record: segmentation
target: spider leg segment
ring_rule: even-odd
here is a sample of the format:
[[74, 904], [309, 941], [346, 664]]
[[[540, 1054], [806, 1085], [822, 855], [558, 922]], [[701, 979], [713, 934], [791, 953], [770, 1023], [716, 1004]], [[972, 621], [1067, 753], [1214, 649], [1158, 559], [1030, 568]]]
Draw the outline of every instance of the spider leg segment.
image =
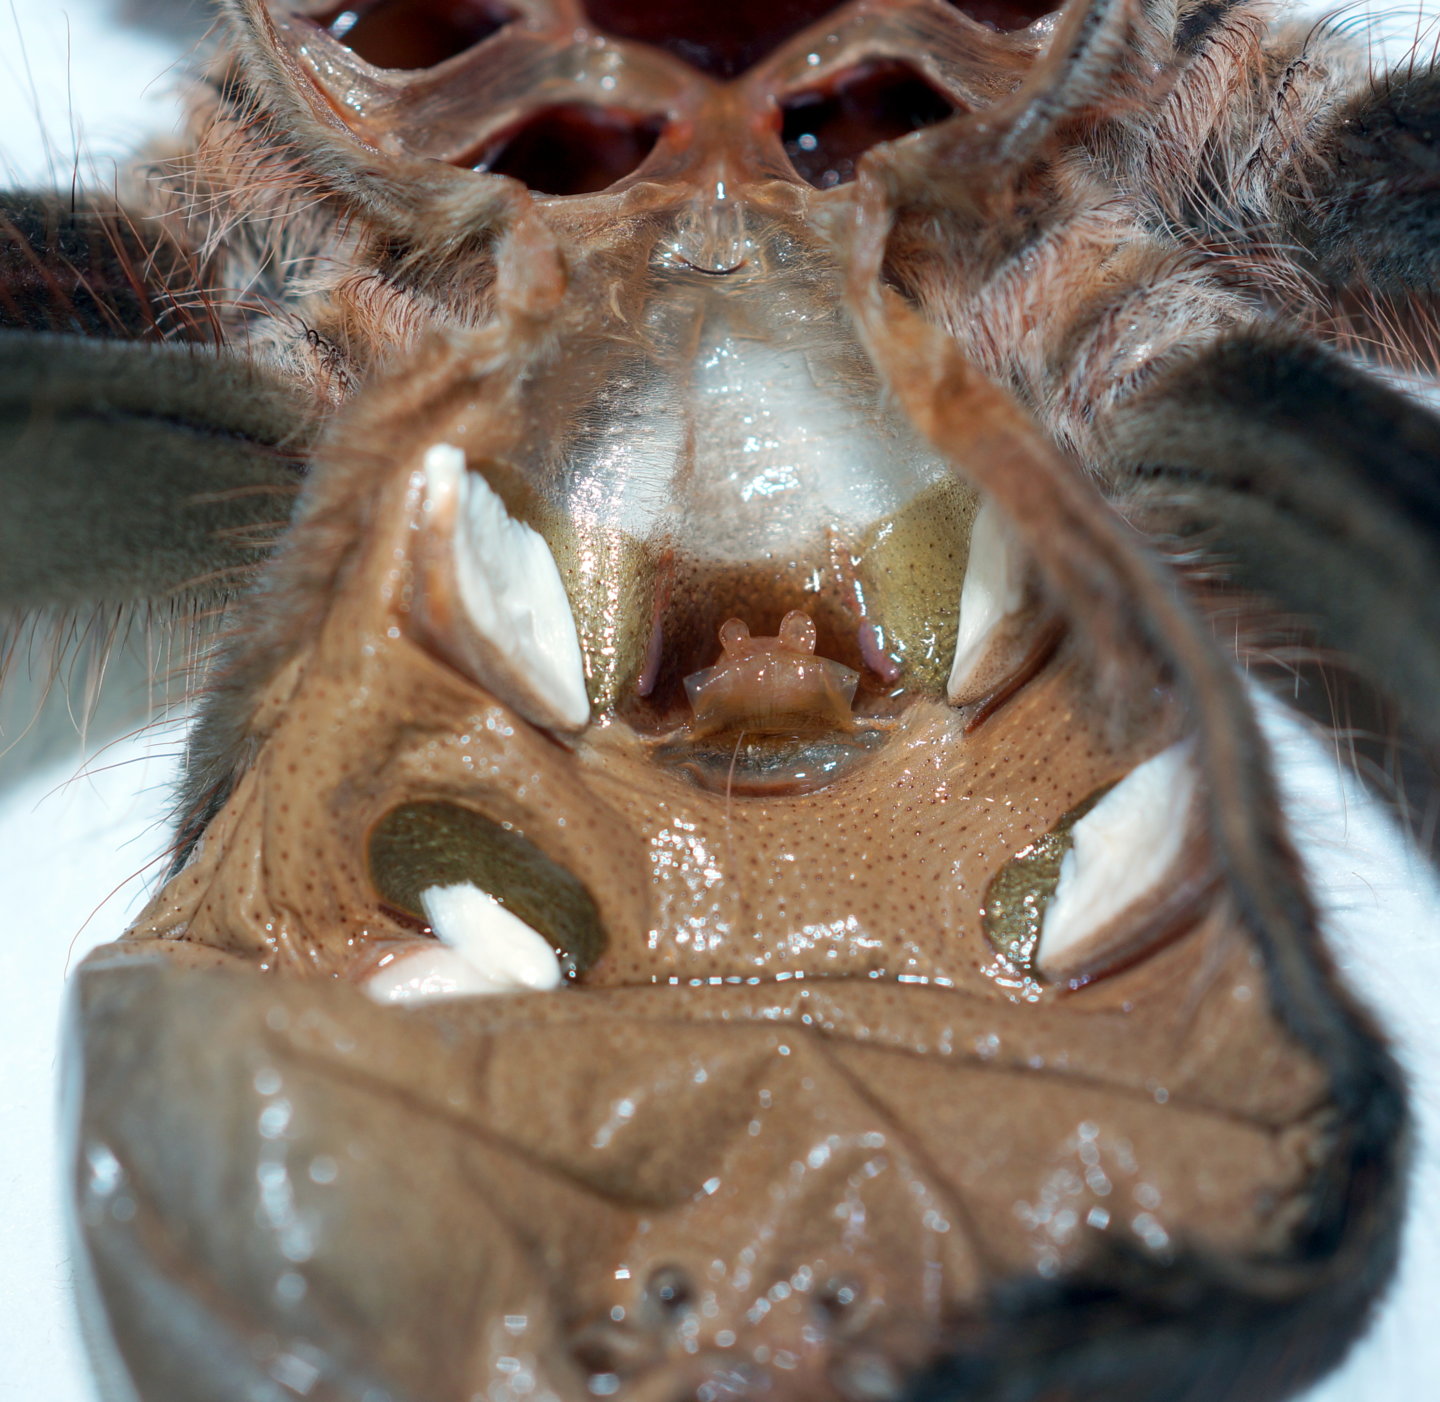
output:
[[0, 331], [0, 483], [8, 503], [0, 528], [0, 603], [10, 610], [57, 609], [82, 612], [101, 604], [159, 605], [189, 607], [236, 595], [269, 554], [294, 505], [315, 414], [306, 400], [271, 374], [222, 359], [206, 348], [152, 346]]
[[1322, 282], [1337, 293], [1367, 291], [1383, 294], [1434, 294], [1440, 281], [1437, 223], [1440, 218], [1440, 78], [1431, 70], [1414, 68], [1380, 77], [1340, 103], [1307, 133], [1305, 144], [1287, 171], [1275, 198], [1285, 232], [1300, 242]]
[[229, 356], [211, 343], [219, 330], [206, 313], [199, 268], [173, 239], [145, 235], [146, 223], [116, 207], [63, 204], [58, 198], [9, 195], [0, 200], [0, 483], [7, 505], [0, 522], [0, 610], [84, 612], [102, 605], [159, 606], [182, 613], [237, 594], [270, 552], [291, 512], [318, 417], [312, 400], [270, 370]]
[[1133, 403], [1114, 446], [1127, 511], [1151, 532], [1218, 561], [1228, 584], [1261, 596], [1306, 629], [1316, 647], [1355, 666], [1398, 703], [1408, 724], [1432, 747], [1440, 742], [1433, 701], [1440, 678], [1440, 617], [1435, 614], [1440, 578], [1440, 426], [1431, 412], [1313, 345], [1271, 333], [1229, 338], [1154, 385]]

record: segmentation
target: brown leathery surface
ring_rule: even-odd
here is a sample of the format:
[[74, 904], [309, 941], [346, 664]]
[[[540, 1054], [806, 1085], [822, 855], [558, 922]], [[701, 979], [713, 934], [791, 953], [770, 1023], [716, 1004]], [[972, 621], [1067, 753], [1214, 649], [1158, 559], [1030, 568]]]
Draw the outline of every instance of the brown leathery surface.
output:
[[[182, 1184], [164, 1155], [134, 1144], [128, 1169], [155, 1219], [192, 1235], [187, 1248], [267, 1330], [279, 1319], [344, 1349], [375, 1335], [371, 1365], [418, 1397], [459, 1402], [509, 1357], [561, 1398], [581, 1397], [589, 1371], [615, 1372], [641, 1400], [738, 1360], [790, 1376], [800, 1395], [922, 1365], [997, 1283], [1074, 1271], [1115, 1239], [1163, 1263], [1179, 1249], [1232, 1254], [1285, 1249], [1328, 1137], [1327, 1077], [1271, 1014], [1265, 978], [1219, 897], [1172, 943], [1111, 977], [1072, 992], [1000, 979], [978, 913], [988, 879], [1021, 845], [1175, 737], [1178, 720], [1162, 700], [1123, 733], [1090, 702], [1084, 662], [1069, 648], [969, 735], [963, 713], [917, 696], [876, 751], [804, 801], [712, 793], [653, 763], [644, 740], [616, 721], [559, 744], [412, 642], [404, 627], [403, 511], [392, 537], [379, 534], [310, 650], [276, 675], [256, 714], [263, 745], [198, 850], [135, 926], [127, 957], [102, 951], [86, 977], [94, 999], [139, 998], [150, 1037], [152, 1114], [201, 1156]], [[610, 943], [578, 987], [404, 1010], [372, 1005], [352, 983], [413, 932], [382, 909], [366, 875], [367, 834], [398, 804], [458, 801], [521, 833], [588, 887]], [[255, 1206], [199, 1229], [186, 1202], [209, 1165], [265, 1164]], [[275, 1295], [284, 1262], [235, 1221], [303, 1221], [302, 1296]], [[687, 1311], [657, 1319], [652, 1277], [686, 1281]], [[819, 1303], [837, 1281], [855, 1297], [838, 1315]], [[267, 1139], [265, 1108], [281, 1100], [284, 1125]], [[213, 948], [226, 970], [185, 970]], [[86, 1133], [104, 1138], [108, 1112], [97, 1111]], [[215, 1046], [185, 1055], [203, 1025]], [[283, 1172], [289, 1198], [264, 1197]]]

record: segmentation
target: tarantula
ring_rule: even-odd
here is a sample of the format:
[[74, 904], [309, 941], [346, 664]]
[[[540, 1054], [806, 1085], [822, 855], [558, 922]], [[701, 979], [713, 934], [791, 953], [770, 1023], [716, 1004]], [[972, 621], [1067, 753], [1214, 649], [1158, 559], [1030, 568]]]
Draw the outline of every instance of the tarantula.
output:
[[378, 0], [346, 6], [231, 0], [183, 152], [138, 167], [115, 201], [18, 192], [0, 197], [1, 602], [16, 616], [120, 606], [204, 613], [217, 628], [167, 882], [124, 938], [86, 961], [74, 1000], [73, 1153], [97, 1367], [116, 1397], [407, 1399], [1254, 1399], [1287, 1397], [1340, 1358], [1393, 1265], [1408, 1121], [1398, 1072], [1326, 961], [1240, 672], [1282, 644], [1349, 671], [1423, 753], [1434, 744], [1440, 421], [1354, 361], [1429, 372], [1438, 81], [1427, 67], [1377, 79], [1336, 32], [1271, 24], [1258, 4], [903, 0], [664, 6], [597, 0]]

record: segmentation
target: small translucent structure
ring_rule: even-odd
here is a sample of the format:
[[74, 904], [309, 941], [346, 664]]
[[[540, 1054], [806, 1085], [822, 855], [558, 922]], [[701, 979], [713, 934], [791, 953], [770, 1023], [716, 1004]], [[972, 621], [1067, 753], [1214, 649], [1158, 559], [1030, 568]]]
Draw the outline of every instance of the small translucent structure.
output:
[[792, 610], [783, 618], [777, 637], [752, 637], [748, 624], [732, 617], [718, 630], [724, 656], [717, 664], [685, 677], [684, 686], [695, 716], [694, 734], [705, 735], [730, 730], [761, 734], [854, 728], [851, 706], [860, 675], [853, 668], [815, 655], [817, 635], [814, 622], [804, 611]]

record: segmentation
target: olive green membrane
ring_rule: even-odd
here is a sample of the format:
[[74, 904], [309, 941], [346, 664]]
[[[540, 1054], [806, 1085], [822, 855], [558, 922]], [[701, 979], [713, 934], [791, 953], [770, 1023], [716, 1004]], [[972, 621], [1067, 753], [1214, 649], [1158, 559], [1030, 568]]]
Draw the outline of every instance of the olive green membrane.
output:
[[1073, 845], [1073, 828], [1114, 785], [1105, 785], [1063, 815], [1049, 831], [1014, 855], [994, 876], [989, 885], [982, 910], [982, 927], [993, 946], [1022, 973], [1033, 973], [1033, 958], [1046, 911], [1058, 885], [1062, 862]]
[[592, 708], [601, 713], [613, 711], [634, 687], [643, 670], [653, 623], [654, 599], [659, 572], [659, 557], [654, 548], [612, 527], [580, 529], [570, 519], [557, 512], [535, 524], [550, 546], [572, 605]]
[[[900, 661], [906, 686], [936, 692], [944, 688], [954, 653], [958, 623], [957, 604], [968, 558], [970, 534], [980, 498], [975, 490], [952, 475], [934, 483], [901, 510], [875, 523], [854, 546], [855, 573], [868, 616], [877, 624], [880, 649]], [[572, 603], [592, 705], [598, 713], [616, 709], [635, 686], [643, 670], [653, 627], [665, 549], [663, 540], [647, 543], [613, 528], [580, 528], [561, 514], [525, 512], [550, 545]], [[833, 561], [820, 562], [823, 574], [834, 576]], [[832, 576], [831, 587], [843, 591], [845, 582]]]
[[496, 493], [511, 517], [541, 534], [552, 553], [571, 605], [583, 661], [588, 697], [596, 713], [612, 712], [641, 676], [653, 624], [653, 609], [661, 551], [615, 528], [578, 524], [567, 513], [541, 498], [523, 471], [510, 462], [492, 457], [468, 463]]
[[434, 887], [470, 883], [494, 897], [498, 903], [550, 941], [569, 976], [582, 973], [597, 961], [606, 947], [605, 932], [594, 900], [582, 882], [528, 839], [470, 809], [450, 802], [432, 801], [407, 804], [392, 810], [374, 827], [369, 844], [370, 876], [380, 897], [396, 909], [425, 921], [421, 892]]
[[969, 543], [980, 501], [979, 493], [957, 477], [949, 476], [934, 483], [905, 507], [878, 523], [865, 537], [859, 550], [869, 612], [880, 630], [880, 649], [902, 661], [904, 682], [910, 688], [940, 692], [946, 686], [955, 651], [958, 629], [958, 605], [969, 555]]

